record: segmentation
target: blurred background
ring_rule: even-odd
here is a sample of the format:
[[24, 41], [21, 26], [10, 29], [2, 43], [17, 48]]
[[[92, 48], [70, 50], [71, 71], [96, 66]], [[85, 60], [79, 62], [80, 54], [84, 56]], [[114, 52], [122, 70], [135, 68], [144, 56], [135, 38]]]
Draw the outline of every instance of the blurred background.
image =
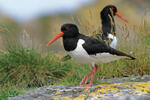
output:
[[[32, 2], [29, 0], [0, 0], [0, 50], [5, 50], [4, 41], [5, 40], [10, 40], [8, 41], [14, 40], [21, 43], [24, 47], [30, 48], [34, 47], [41, 51], [47, 51], [47, 49], [51, 51], [56, 51], [54, 52], [60, 51], [65, 52], [63, 51], [62, 42], [60, 45], [60, 40], [59, 40], [49, 48], [46, 48], [45, 45], [48, 41], [58, 33], [60, 32], [60, 28], [62, 24], [67, 23], [72, 23], [77, 24], [80, 28], [80, 32], [86, 34], [90, 35], [101, 32], [101, 27], [100, 12], [105, 5], [111, 4], [116, 5], [118, 9], [122, 16], [124, 16], [129, 21], [128, 25], [121, 20], [117, 18], [115, 18], [117, 27], [117, 33], [119, 33], [118, 37], [126, 36], [130, 36], [125, 28], [123, 32], [123, 30], [120, 28], [124, 27], [130, 29], [130, 35], [131, 38], [135, 37], [133, 33], [137, 30], [134, 30], [133, 32], [133, 28], [139, 25], [144, 24], [148, 24], [150, 21], [149, 17], [150, 15], [149, 8], [150, 10], [150, 1], [148, 0], [62, 0], [64, 1], [56, 0], [33, 0]], [[119, 41], [120, 45], [123, 42]], [[129, 38], [130, 42], [133, 40]]]

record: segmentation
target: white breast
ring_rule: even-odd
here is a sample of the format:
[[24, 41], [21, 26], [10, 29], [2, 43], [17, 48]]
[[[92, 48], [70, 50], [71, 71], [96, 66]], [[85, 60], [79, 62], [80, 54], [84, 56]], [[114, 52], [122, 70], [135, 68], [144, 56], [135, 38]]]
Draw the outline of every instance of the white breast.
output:
[[113, 40], [112, 41], [110, 44], [110, 47], [115, 48], [116, 48], [117, 44], [117, 40], [116, 36], [112, 35], [113, 34], [108, 34], [108, 38]]
[[90, 57], [83, 47], [82, 45], [86, 42], [85, 41], [81, 39], [79, 39], [77, 44], [77, 48], [76, 46], [75, 50], [68, 52], [67, 52], [72, 58], [81, 63], [86, 64], [90, 64], [95, 63], [93, 61], [94, 59]]

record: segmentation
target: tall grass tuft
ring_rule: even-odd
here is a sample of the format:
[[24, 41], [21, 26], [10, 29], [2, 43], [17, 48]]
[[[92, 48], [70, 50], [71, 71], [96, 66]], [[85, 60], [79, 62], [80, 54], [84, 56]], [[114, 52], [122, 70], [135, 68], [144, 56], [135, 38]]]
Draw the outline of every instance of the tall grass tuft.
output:
[[9, 45], [6, 52], [1, 52], [0, 55], [0, 85], [7, 86], [11, 84], [12, 85], [23, 87], [25, 88], [30, 87], [39, 87], [41, 86], [53, 84], [58, 80], [65, 76], [66, 74], [69, 70], [69, 65], [67, 69], [66, 66], [64, 63], [59, 62], [59, 58], [54, 56], [50, 54], [42, 54], [34, 49], [24, 48], [21, 46], [11, 46]]

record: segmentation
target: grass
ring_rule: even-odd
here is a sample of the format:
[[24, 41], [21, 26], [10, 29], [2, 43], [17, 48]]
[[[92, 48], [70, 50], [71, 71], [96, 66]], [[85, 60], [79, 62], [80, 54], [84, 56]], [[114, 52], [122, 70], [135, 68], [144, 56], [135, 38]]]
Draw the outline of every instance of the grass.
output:
[[[55, 80], [58, 78], [62, 77], [68, 69], [65, 68], [64, 65], [59, 64], [61, 63], [55, 63], [57, 62], [55, 58], [54, 60], [54, 57], [49, 55], [48, 56], [44, 56], [34, 50], [26, 49], [22, 47], [9, 47], [8, 50], [9, 51], [5, 53], [1, 53], [0, 61], [0, 65], [1, 71], [0, 69], [1, 74], [0, 79], [2, 85], [4, 84], [11, 83], [15, 85], [21, 85], [19, 86], [26, 85], [22, 87], [26, 87], [41, 86], [52, 83], [51, 82], [51, 80]], [[59, 69], [57, 71], [57, 69], [59, 65]], [[59, 71], [61, 72], [59, 75]]]
[[[13, 96], [17, 95], [18, 92], [16, 91], [10, 91], [9, 87], [14, 86], [22, 88], [34, 88], [53, 84], [60, 79], [66, 75], [69, 70], [70, 72], [70, 67], [68, 63], [68, 66], [64, 63], [59, 62], [59, 58], [51, 55], [52, 54], [47, 54], [47, 55], [39, 53], [39, 52], [33, 49], [25, 48], [24, 48], [20, 46], [11, 46], [9, 45], [6, 52], [1, 52], [0, 55], [0, 86], [5, 88], [1, 90], [0, 89], [0, 93], [4, 94], [3, 95], [7, 94], [8, 96], [15, 95]], [[2, 91], [6, 91], [6, 93], [4, 92]], [[8, 91], [8, 95], [7, 93]], [[3, 97], [2, 95], [1, 97]]]
[[10, 97], [13, 97], [17, 95], [25, 93], [22, 88], [21, 90], [11, 87], [6, 87], [8, 88], [4, 87], [6, 88], [2, 87], [1, 86], [0, 95], [0, 100], [7, 100], [9, 96]]

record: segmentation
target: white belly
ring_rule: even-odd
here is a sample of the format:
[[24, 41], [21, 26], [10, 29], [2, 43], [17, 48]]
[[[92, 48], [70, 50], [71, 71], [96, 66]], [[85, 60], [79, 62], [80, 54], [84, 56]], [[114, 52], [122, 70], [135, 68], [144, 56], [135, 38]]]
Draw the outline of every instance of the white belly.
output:
[[77, 45], [76, 49], [72, 51], [68, 52], [67, 52], [72, 58], [81, 63], [86, 64], [90, 64], [94, 63], [94, 59], [89, 56], [87, 52], [86, 52], [82, 46], [83, 43], [84, 45], [85, 41], [81, 39], [79, 39]]
[[115, 48], [117, 47], [117, 40], [116, 36], [111, 35], [113, 34], [108, 34], [108, 38], [113, 40], [112, 41], [110, 44], [110, 47]]

